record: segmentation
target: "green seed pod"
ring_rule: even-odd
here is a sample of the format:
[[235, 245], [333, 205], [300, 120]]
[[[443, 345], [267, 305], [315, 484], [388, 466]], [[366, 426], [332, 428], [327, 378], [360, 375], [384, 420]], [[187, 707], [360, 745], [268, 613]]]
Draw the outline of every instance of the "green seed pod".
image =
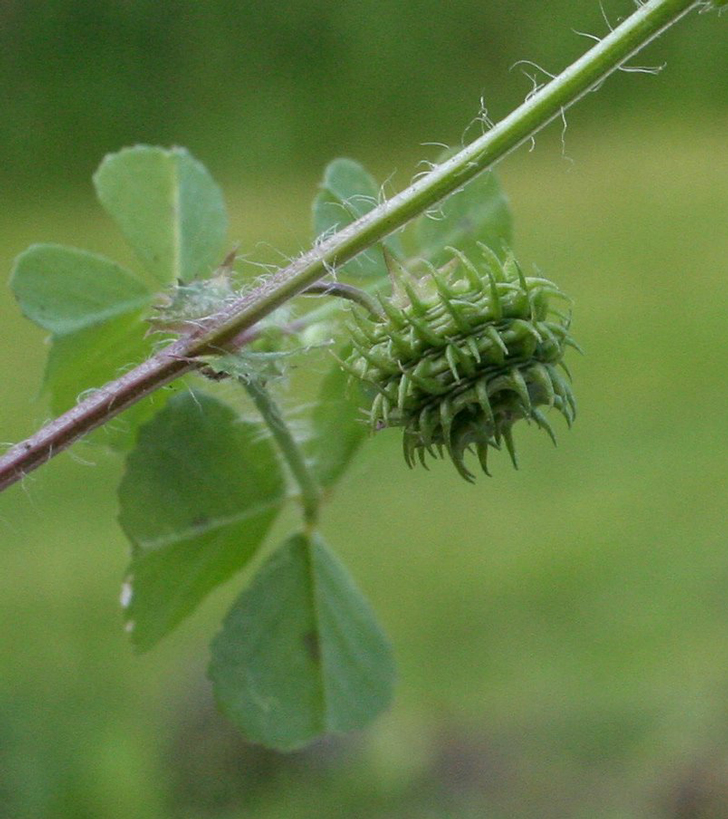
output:
[[571, 426], [577, 410], [569, 382], [557, 369], [568, 346], [579, 348], [570, 335], [570, 317], [552, 307], [553, 299], [569, 300], [552, 282], [540, 277], [526, 277], [512, 255], [503, 264], [486, 246], [481, 246], [483, 258], [475, 261], [452, 249], [453, 259], [438, 271], [432, 268], [420, 279], [389, 260], [394, 292], [390, 300], [379, 297], [383, 312], [377, 317], [357, 315], [351, 331], [353, 352], [343, 366], [354, 376], [374, 385], [377, 391], [369, 415], [374, 430], [392, 426], [403, 427], [404, 458], [411, 467], [418, 460], [426, 467], [426, 455], [437, 457], [447, 452], [459, 473], [469, 482], [475, 479], [463, 462], [466, 451], [473, 452], [487, 475], [488, 448], [500, 449], [504, 443], [513, 463], [518, 467], [511, 429], [518, 419], [532, 420], [556, 442], [550, 425], [539, 407], [556, 408]]

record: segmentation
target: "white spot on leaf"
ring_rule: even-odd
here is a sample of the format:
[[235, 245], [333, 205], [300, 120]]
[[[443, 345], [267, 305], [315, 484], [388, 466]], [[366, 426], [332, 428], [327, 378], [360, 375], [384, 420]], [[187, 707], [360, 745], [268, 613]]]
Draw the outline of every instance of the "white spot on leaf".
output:
[[120, 603], [123, 608], [127, 608], [131, 603], [133, 596], [132, 578], [131, 576], [126, 579], [122, 585], [120, 595]]

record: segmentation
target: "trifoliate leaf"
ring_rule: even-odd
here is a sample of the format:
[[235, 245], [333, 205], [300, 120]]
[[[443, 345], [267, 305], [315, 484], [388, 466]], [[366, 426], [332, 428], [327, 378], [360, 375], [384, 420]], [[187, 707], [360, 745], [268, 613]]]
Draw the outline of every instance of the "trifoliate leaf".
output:
[[189, 392], [175, 396], [155, 418], [140, 430], [137, 448], [128, 456], [126, 472], [120, 487], [120, 523], [134, 546], [125, 592], [127, 628], [137, 649], [148, 649], [186, 617], [216, 587], [244, 567], [256, 551], [285, 499], [285, 484], [271, 441], [261, 435], [260, 426], [242, 421], [229, 406], [205, 394]]
[[[358, 163], [350, 159], [343, 158], [332, 161], [326, 168], [320, 191], [314, 201], [313, 210], [314, 232], [317, 237], [340, 230], [374, 208], [378, 203], [380, 191], [373, 177]], [[380, 243], [363, 252], [340, 268], [340, 273], [359, 278], [374, 278], [387, 276], [387, 271]], [[398, 236], [390, 236], [383, 243], [393, 255], [402, 259], [403, 253]]]
[[137, 146], [106, 156], [93, 178], [100, 202], [115, 221], [149, 273], [154, 287], [178, 279], [185, 281], [211, 273], [219, 261], [227, 230], [227, 217], [222, 193], [206, 169], [184, 149]]
[[292, 537], [265, 563], [231, 609], [220, 632], [213, 642], [210, 675], [218, 704], [249, 740], [284, 750], [298, 747], [325, 733], [347, 731], [363, 727], [390, 704], [395, 674], [391, 648], [369, 605], [339, 561], [319, 538], [298, 534]]

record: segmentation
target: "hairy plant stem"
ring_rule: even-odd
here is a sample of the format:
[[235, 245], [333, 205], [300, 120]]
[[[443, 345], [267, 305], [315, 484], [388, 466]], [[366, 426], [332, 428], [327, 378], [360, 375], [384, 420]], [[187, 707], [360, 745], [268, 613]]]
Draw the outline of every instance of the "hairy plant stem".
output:
[[310, 527], [314, 527], [317, 521], [321, 497], [321, 492], [316, 480], [307, 465], [302, 451], [291, 433], [278, 406], [264, 385], [255, 380], [238, 379], [252, 399], [274, 438], [300, 490], [304, 520]]
[[228, 351], [245, 343], [254, 324], [330, 272], [432, 207], [525, 142], [596, 86], [657, 36], [691, 10], [703, 4], [703, 0], [648, 0], [612, 32], [495, 126], [441, 165], [355, 222], [320, 243], [195, 329], [129, 372], [100, 389], [0, 458], [0, 490], [9, 486], [96, 427], [103, 424], [139, 400], [197, 366], [196, 357]]

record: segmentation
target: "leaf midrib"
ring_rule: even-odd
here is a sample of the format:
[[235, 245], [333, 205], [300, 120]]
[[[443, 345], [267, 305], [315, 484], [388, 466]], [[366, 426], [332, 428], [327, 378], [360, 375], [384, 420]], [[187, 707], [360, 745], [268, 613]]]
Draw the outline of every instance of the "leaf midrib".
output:
[[244, 511], [236, 514], [211, 518], [204, 523], [196, 526], [190, 526], [177, 530], [173, 533], [150, 539], [140, 538], [131, 533], [127, 534], [138, 548], [148, 552], [156, 551], [219, 529], [235, 525], [248, 519], [262, 514], [280, 506], [285, 500], [285, 493], [275, 498], [249, 507]]
[[173, 261], [174, 279], [181, 279], [182, 232], [181, 230], [180, 207], [181, 198], [180, 195], [181, 184], [179, 170], [180, 162], [179, 164], [177, 152], [172, 152], [172, 208], [173, 217], [172, 219]]
[[318, 645], [318, 659], [316, 663], [319, 680], [321, 724], [321, 729], [324, 733], [328, 730], [330, 721], [328, 689], [326, 683], [326, 673], [325, 666], [326, 662], [320, 617], [319, 594], [314, 552], [318, 545], [312, 536], [305, 536], [306, 544], [306, 561], [311, 591], [311, 604]]

